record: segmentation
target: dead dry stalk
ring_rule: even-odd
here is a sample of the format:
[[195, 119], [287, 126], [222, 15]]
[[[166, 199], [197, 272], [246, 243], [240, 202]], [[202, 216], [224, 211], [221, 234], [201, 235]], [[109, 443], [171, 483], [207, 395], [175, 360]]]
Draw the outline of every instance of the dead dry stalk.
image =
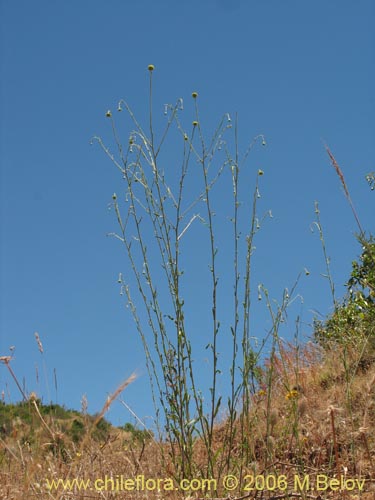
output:
[[348, 201], [360, 231], [360, 235], [362, 236], [364, 235], [364, 231], [362, 227], [358, 216], [350, 195], [343, 173], [336, 160], [329, 148], [325, 143], [325, 148], [328, 155], [337, 174], [340, 180], [344, 190], [345, 195]]

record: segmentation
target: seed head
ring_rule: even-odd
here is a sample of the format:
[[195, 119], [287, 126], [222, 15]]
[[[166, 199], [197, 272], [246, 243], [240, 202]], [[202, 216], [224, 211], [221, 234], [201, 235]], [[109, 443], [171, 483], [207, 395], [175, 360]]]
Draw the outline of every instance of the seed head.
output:
[[36, 331], [34, 334], [38, 347], [38, 351], [39, 350], [42, 355], [44, 351], [43, 350], [43, 346], [39, 335]]
[[195, 91], [193, 91], [192, 94], [193, 99], [196, 99], [198, 97], [198, 93]]
[[151, 73], [155, 68], [155, 66], [151, 64], [149, 66], [148, 64], [148, 69]]
[[29, 400], [32, 401], [36, 401], [38, 398], [37, 394], [35, 392], [31, 392], [29, 396]]

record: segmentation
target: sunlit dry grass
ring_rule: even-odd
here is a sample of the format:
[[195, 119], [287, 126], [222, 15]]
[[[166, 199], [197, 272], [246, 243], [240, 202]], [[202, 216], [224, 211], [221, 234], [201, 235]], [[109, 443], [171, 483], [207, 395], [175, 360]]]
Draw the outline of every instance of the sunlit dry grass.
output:
[[[324, 353], [310, 342], [304, 348], [284, 347], [275, 358], [271, 380], [254, 395], [244, 423], [240, 414], [234, 426], [246, 425], [252, 447], [247, 451], [248, 463], [242, 463], [244, 455], [241, 441], [234, 439], [229, 473], [245, 481], [246, 475], [285, 475], [291, 490], [294, 476], [307, 474], [312, 478], [321, 473], [331, 477], [362, 478], [366, 480], [364, 492], [339, 492], [325, 491], [320, 497], [317, 492], [299, 492], [300, 498], [345, 498], [374, 498], [375, 492], [375, 364], [361, 367], [357, 358], [357, 350], [345, 358], [350, 367], [349, 371], [342, 361], [344, 352]], [[63, 430], [62, 422], [49, 416], [42, 418], [37, 402], [32, 395], [29, 399], [35, 430], [33, 443], [27, 442], [29, 427], [25, 422], [15, 419], [10, 433], [1, 438], [0, 467], [0, 498], [9, 499], [71, 499], [100, 498], [104, 499], [181, 498], [225, 498], [244, 498], [244, 492], [239, 490], [229, 492], [220, 487], [211, 492], [193, 491], [135, 491], [121, 492], [111, 491], [112, 483], [108, 481], [108, 491], [63, 491], [62, 485], [55, 491], [48, 491], [46, 480], [70, 479], [91, 480], [109, 478], [120, 488], [120, 478], [135, 478], [140, 475], [146, 479], [176, 478], [175, 465], [164, 443], [150, 438], [141, 442], [132, 440], [132, 436], [124, 430], [112, 427], [105, 440], [93, 439], [92, 430], [106, 410], [89, 425], [82, 440], [75, 444]], [[198, 436], [194, 443], [194, 478], [205, 477], [206, 451]], [[229, 424], [225, 419], [216, 427], [212, 447], [220, 458], [220, 450]], [[280, 498], [285, 491], [257, 491], [245, 498]], [[216, 465], [218, 470], [224, 466], [224, 456], [222, 464], [218, 458]], [[267, 365], [263, 374], [267, 381]], [[119, 395], [120, 389], [113, 394]]]

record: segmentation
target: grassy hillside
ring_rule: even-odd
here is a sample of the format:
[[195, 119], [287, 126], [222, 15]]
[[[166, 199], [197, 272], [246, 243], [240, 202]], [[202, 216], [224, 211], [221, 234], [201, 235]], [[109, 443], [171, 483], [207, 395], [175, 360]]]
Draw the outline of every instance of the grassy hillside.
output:
[[[262, 376], [265, 384], [252, 397], [250, 411], [240, 413], [234, 425], [237, 429], [231, 448], [230, 460], [220, 452], [228, 436], [229, 420], [224, 419], [216, 428], [212, 445], [216, 456], [214, 477], [217, 485], [201, 484], [207, 470], [205, 446], [197, 435], [194, 445], [193, 470], [190, 477], [196, 481], [182, 486], [188, 491], [170, 491], [169, 479], [175, 489], [180, 483], [178, 460], [171, 452], [171, 444], [154, 439], [152, 434], [128, 424], [122, 429], [112, 427], [104, 419], [65, 409], [58, 405], [42, 405], [32, 394], [28, 401], [13, 405], [0, 404], [0, 497], [12, 499], [117, 498], [288, 498], [287, 493], [302, 498], [375, 498], [375, 362], [361, 349], [336, 346], [335, 350], [324, 350], [314, 342], [302, 348], [286, 347], [263, 367]], [[222, 485], [229, 473], [243, 485], [232, 491]], [[65, 483], [66, 492], [62, 483], [51, 489], [51, 480], [83, 480], [79, 485]], [[250, 437], [251, 446], [244, 453], [241, 426]], [[325, 483], [329, 479], [342, 481], [339, 491], [335, 491], [336, 483]], [[157, 479], [165, 482], [158, 485], [162, 492], [157, 493]]]

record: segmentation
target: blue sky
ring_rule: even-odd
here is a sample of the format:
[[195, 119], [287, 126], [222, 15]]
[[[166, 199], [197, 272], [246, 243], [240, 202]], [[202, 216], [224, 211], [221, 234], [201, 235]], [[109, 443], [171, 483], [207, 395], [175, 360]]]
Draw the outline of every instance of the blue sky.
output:
[[[322, 140], [327, 142], [342, 169], [364, 228], [374, 233], [373, 217], [374, 197], [364, 178], [374, 167], [375, 89], [375, 3], [371, 0], [303, 0], [211, 0], [183, 2], [174, 0], [48, 1], [0, 1], [1, 51], [0, 139], [1, 185], [0, 355], [8, 355], [10, 346], [15, 346], [13, 369], [29, 390], [70, 407], [79, 408], [82, 395], [86, 393], [91, 413], [99, 410], [108, 394], [134, 370], [140, 375], [122, 396], [142, 419], [153, 415], [141, 342], [117, 286], [118, 273], [127, 271], [125, 256], [118, 242], [105, 235], [116, 228], [113, 211], [109, 210], [113, 192], [120, 194], [124, 187], [119, 175], [97, 145], [90, 145], [91, 136], [98, 135], [111, 142], [110, 125], [104, 114], [122, 98], [128, 100], [141, 123], [148, 121], [148, 64], [154, 64], [154, 115], [162, 123], [164, 104], [184, 98], [186, 122], [191, 123], [192, 91], [198, 91], [202, 125], [209, 136], [223, 113], [238, 114], [240, 149], [258, 134], [266, 135], [267, 148], [257, 147], [249, 159], [249, 191], [243, 185], [243, 197], [252, 193], [253, 172], [263, 169], [259, 215], [271, 208], [273, 216], [259, 232], [254, 257], [254, 294], [258, 283], [263, 282], [273, 297], [280, 299], [284, 287], [291, 287], [299, 272], [308, 267], [311, 276], [302, 279], [298, 291], [305, 301], [292, 312], [303, 316], [302, 336], [309, 334], [314, 309], [326, 315], [332, 308], [328, 284], [321, 275], [325, 270], [318, 234], [310, 231], [314, 216], [314, 201], [318, 201], [338, 296], [342, 295], [352, 260], [361, 252], [353, 234], [358, 231], [337, 177], [325, 153]], [[192, 341], [197, 347], [196, 361], [202, 385], [205, 379], [203, 313], [199, 308], [191, 311]], [[261, 339], [270, 324], [264, 306], [254, 309], [254, 334]], [[0, 366], [0, 391], [5, 390], [6, 400], [17, 401], [19, 396], [4, 366]], [[188, 297], [199, 297], [203, 305], [205, 293], [197, 270], [186, 291]], [[116, 425], [133, 419], [118, 402], [107, 415]], [[194, 257], [201, 242], [198, 229], [190, 232], [187, 251]], [[164, 155], [172, 164], [179, 149], [173, 143]], [[42, 357], [38, 351], [33, 332], [39, 332], [45, 351]], [[284, 338], [293, 338], [294, 322], [292, 313]], [[115, 115], [125, 130], [130, 130], [126, 116]], [[224, 337], [222, 347], [224, 368], [228, 362]], [[226, 380], [223, 375], [218, 386], [225, 394]], [[53, 371], [57, 373], [58, 393], [54, 389]]]

